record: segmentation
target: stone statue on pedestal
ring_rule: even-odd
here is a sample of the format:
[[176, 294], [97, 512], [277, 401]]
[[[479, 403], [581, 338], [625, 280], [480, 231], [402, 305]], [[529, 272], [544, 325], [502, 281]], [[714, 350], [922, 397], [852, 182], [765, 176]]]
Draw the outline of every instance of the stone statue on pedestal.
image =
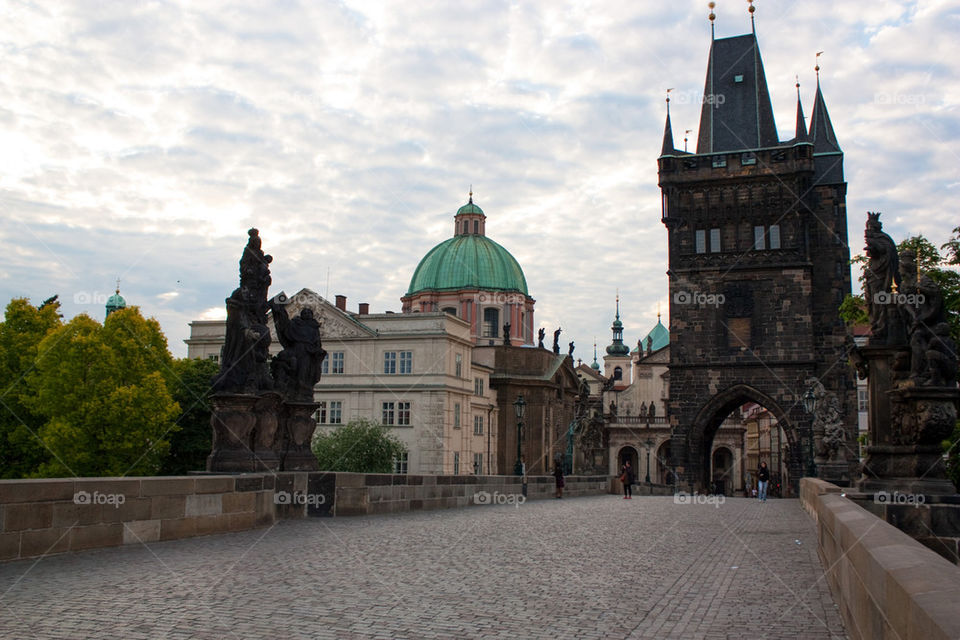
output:
[[314, 386], [320, 379], [320, 366], [327, 354], [322, 347], [318, 322], [314, 319], [312, 310], [308, 308], [302, 309], [297, 317], [290, 319], [284, 306], [272, 299], [270, 306], [279, 341], [284, 348], [273, 360], [272, 368], [277, 388], [285, 399], [298, 402], [312, 402], [314, 398]]
[[895, 243], [890, 236], [882, 231], [882, 224], [879, 219], [880, 213], [869, 213], [865, 231], [866, 251], [868, 262], [864, 272], [866, 283], [865, 299], [868, 310], [872, 335], [871, 344], [882, 344], [897, 340], [898, 336], [888, 335], [889, 327], [889, 311], [893, 309], [891, 292], [894, 283], [899, 285], [901, 278], [899, 270], [899, 260]]
[[538, 348], [545, 348], [544, 345], [545, 333], [545, 329], [541, 328], [538, 331]]
[[559, 337], [561, 333], [561, 328], [559, 328], [554, 331], [553, 338], [553, 350], [554, 354], [559, 355], [560, 353], [559, 341]]

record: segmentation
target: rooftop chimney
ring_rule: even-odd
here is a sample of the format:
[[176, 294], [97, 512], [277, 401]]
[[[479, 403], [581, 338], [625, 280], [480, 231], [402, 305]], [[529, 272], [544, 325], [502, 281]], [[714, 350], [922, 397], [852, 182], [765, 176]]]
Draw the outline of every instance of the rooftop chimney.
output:
[[342, 311], [346, 311], [346, 304], [347, 300], [346, 296], [342, 295], [336, 295], [335, 300], [336, 308]]
[[359, 306], [359, 314], [362, 315], [368, 315], [369, 313], [369, 304], [367, 303], [360, 303]]

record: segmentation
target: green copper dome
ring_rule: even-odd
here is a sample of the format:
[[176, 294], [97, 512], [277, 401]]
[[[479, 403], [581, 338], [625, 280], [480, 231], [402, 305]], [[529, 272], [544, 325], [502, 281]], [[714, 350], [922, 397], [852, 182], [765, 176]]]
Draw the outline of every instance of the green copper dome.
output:
[[114, 295], [110, 296], [107, 301], [105, 306], [106, 310], [106, 317], [111, 313], [120, 309], [126, 308], [126, 301], [119, 293], [119, 289], [117, 289]]
[[656, 351], [664, 347], [669, 345], [669, 330], [662, 324], [658, 313], [658, 321], [654, 328], [640, 341], [645, 351], [647, 348], [647, 342], [648, 338], [652, 338], [651, 347], [651, 351]]
[[467, 204], [459, 208], [456, 215], [467, 214], [476, 214], [485, 215], [481, 208], [474, 204], [472, 200], [472, 194], [470, 200]]
[[[446, 291], [468, 289], [515, 291], [527, 294], [527, 285], [522, 269], [514, 257], [504, 247], [484, 235], [458, 235], [441, 243], [429, 251], [420, 262], [412, 277], [407, 296], [423, 291]], [[482, 213], [476, 205], [469, 203], [459, 210], [458, 214], [471, 207]]]

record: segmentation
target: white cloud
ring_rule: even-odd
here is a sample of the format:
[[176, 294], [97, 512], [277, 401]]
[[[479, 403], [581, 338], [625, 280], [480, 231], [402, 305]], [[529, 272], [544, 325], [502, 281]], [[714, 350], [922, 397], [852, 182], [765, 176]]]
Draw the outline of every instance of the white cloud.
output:
[[[537, 306], [537, 321], [577, 342], [577, 355], [589, 361], [594, 335], [601, 349], [609, 342], [615, 291], [620, 289], [626, 342], [633, 344], [655, 323], [658, 300], [666, 317], [666, 233], [660, 221], [656, 166], [662, 132], [666, 87], [694, 96], [702, 91], [709, 43], [705, 3], [490, 2], [460, 6], [356, 1], [209, 8], [197, 3], [65, 5], [14, 5], [5, 10], [5, 68], [0, 80], [0, 238], [5, 245], [0, 296], [27, 295], [37, 300], [60, 292], [67, 317], [86, 309], [72, 304], [75, 292], [111, 291], [118, 276], [125, 299], [161, 320], [175, 354], [185, 354], [186, 320], [209, 316], [237, 284], [237, 263], [249, 226], [257, 226], [272, 255], [275, 290], [304, 287], [369, 303], [374, 311], [396, 310], [420, 256], [452, 233], [451, 219], [471, 184], [488, 217], [488, 233], [520, 259]], [[859, 250], [865, 210], [880, 209], [894, 238], [921, 231], [940, 244], [957, 221], [948, 204], [956, 193], [960, 59], [953, 55], [960, 19], [960, 2], [880, 2], [865, 11], [854, 3], [758, 3], [757, 28], [779, 130], [792, 138], [795, 105], [794, 74], [799, 74], [806, 116], [812, 114], [814, 52], [824, 49], [822, 87], [847, 160], [849, 234], [854, 251]], [[718, 9], [718, 38], [749, 30], [747, 11], [725, 3]], [[676, 143], [688, 127], [695, 146], [699, 104], [677, 102], [672, 110]]]

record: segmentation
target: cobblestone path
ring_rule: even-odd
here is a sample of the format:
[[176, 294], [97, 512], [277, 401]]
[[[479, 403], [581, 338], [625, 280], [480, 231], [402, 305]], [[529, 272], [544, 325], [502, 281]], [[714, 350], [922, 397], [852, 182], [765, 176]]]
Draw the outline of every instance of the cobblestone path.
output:
[[602, 496], [380, 516], [281, 522], [268, 529], [88, 552], [0, 564], [0, 638], [44, 639], [49, 638], [210, 638], [529, 638], [542, 639], [681, 638], [785, 638], [810, 639], [847, 638], [817, 557], [814, 525], [796, 500], [727, 499], [723, 504], [675, 504], [673, 498]]

